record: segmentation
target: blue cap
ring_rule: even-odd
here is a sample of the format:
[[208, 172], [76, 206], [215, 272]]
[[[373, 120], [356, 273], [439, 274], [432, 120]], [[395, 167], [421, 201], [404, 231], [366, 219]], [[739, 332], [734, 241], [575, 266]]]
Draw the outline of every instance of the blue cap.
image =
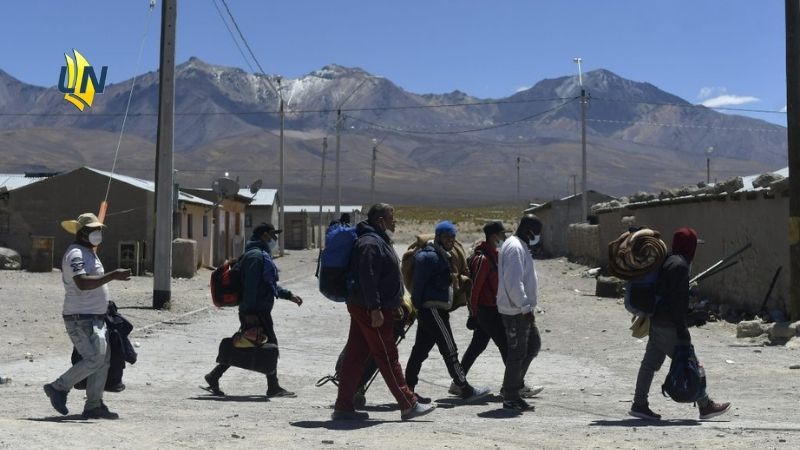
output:
[[453, 235], [454, 237], [457, 235], [457, 231], [455, 225], [449, 221], [445, 220], [438, 223], [435, 228], [435, 235], [438, 236], [445, 233]]

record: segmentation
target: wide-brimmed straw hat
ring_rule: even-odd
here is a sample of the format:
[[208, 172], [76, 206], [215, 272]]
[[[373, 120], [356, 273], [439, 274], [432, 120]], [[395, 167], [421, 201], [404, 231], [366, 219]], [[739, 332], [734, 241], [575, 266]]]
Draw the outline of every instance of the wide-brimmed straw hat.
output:
[[61, 222], [61, 227], [71, 234], [75, 234], [83, 228], [88, 227], [95, 228], [100, 227], [105, 228], [106, 226], [101, 222], [99, 220], [95, 214], [91, 213], [84, 213], [78, 216], [77, 220], [66, 220]]

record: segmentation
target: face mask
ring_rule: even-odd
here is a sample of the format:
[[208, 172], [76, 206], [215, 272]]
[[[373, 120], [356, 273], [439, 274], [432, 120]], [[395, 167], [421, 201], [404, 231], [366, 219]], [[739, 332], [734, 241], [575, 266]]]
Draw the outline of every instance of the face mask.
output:
[[383, 231], [389, 239], [390, 241], [393, 240], [393, 232], [391, 230], [387, 229]]
[[529, 246], [534, 246], [539, 243], [540, 239], [540, 235], [534, 235], [533, 239], [529, 240]]
[[277, 247], [278, 245], [278, 241], [274, 239], [270, 239], [267, 243], [270, 253], [273, 253]]
[[501, 248], [504, 242], [505, 241], [501, 239], [497, 241], [496, 246], [497, 248]]
[[98, 230], [97, 230], [90, 233], [89, 233], [88, 237], [88, 241], [94, 246], [99, 246], [102, 241], [102, 231]]

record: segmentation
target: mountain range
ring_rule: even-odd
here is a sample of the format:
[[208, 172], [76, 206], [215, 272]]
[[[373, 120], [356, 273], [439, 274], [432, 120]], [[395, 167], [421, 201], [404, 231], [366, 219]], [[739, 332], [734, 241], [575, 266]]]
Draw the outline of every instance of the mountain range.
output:
[[[244, 185], [260, 177], [268, 187], [278, 186], [279, 113], [279, 88], [285, 103], [286, 202], [291, 203], [318, 202], [324, 136], [327, 140], [324, 202], [334, 202], [334, 161], [337, 110], [341, 110], [341, 180], [344, 202], [368, 203], [373, 148], [376, 144], [376, 198], [399, 203], [449, 204], [455, 202], [477, 204], [551, 198], [572, 194], [581, 170], [581, 89], [575, 76], [541, 80], [530, 88], [501, 99], [481, 99], [459, 91], [443, 94], [415, 94], [362, 69], [330, 65], [295, 79], [283, 79], [210, 64], [193, 57], [176, 67], [175, 165], [179, 184], [202, 188], [227, 172]], [[786, 128], [761, 120], [721, 113], [687, 101], [645, 82], [631, 81], [602, 68], [583, 75], [584, 86], [588, 94], [587, 117], [588, 187], [612, 195], [626, 195], [642, 190], [653, 191], [698, 182], [706, 178], [706, 149], [712, 146], [711, 179], [758, 173], [786, 166], [787, 154]], [[91, 108], [79, 113], [55, 88], [29, 85], [0, 70], [0, 172], [63, 171], [83, 165], [110, 170], [132, 80], [108, 85]], [[117, 172], [153, 179], [158, 101], [158, 72], [138, 75], [117, 164]], [[520, 171], [520, 194], [517, 198], [517, 163]]]

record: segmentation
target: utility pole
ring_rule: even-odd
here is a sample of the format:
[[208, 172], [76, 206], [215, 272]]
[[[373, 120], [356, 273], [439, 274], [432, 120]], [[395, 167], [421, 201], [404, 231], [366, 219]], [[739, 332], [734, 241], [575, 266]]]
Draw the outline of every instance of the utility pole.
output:
[[582, 58], [577, 57], [572, 60], [578, 64], [579, 78], [579, 82], [581, 89], [580, 103], [581, 105], [581, 122], [582, 152], [582, 180], [581, 184], [582, 196], [581, 206], [582, 222], [586, 221], [588, 217], [587, 179], [587, 166], [586, 143], [586, 111], [588, 100], [585, 89], [582, 83], [582, 70], [581, 68]]
[[156, 177], [155, 196], [156, 204], [153, 260], [154, 264], [153, 309], [161, 309], [168, 307], [171, 297], [172, 250], [173, 180], [174, 161], [173, 157], [175, 85], [174, 73], [175, 63], [175, 43], [177, 10], [177, 0], [162, 0], [160, 56], [159, 73], [159, 102], [156, 159]]
[[335, 170], [335, 180], [337, 195], [336, 199], [335, 212], [338, 217], [341, 207], [341, 195], [340, 172], [340, 139], [342, 123], [341, 108], [337, 108], [336, 131], [336, 147]]
[[800, 58], [798, 54], [800, 50], [800, 0], [785, 0], [786, 28], [786, 53], [787, 109], [788, 151], [789, 175], [789, 223], [790, 295], [790, 313], [793, 321], [800, 320]]
[[318, 248], [322, 250], [322, 243], [323, 235], [322, 237], [323, 219], [323, 198], [324, 190], [325, 168], [327, 144], [327, 137], [324, 137], [322, 147], [322, 157], [321, 155], [322, 164], [320, 182], [319, 210], [318, 238]]
[[375, 205], [375, 188], [376, 166], [377, 143], [377, 139], [373, 139], [372, 157], [371, 178], [371, 190], [370, 205]]
[[281, 91], [281, 79], [279, 76], [277, 80], [278, 86], [279, 105], [280, 125], [279, 152], [280, 167], [279, 186], [279, 194], [278, 198], [279, 204], [279, 224], [278, 228], [284, 232], [278, 234], [279, 240], [279, 252], [280, 256], [284, 255], [285, 232], [284, 227], [284, 207], [285, 203], [284, 180], [285, 165], [284, 152], [284, 130], [285, 108], [284, 100]]
[[518, 155], [516, 159], [516, 173], [517, 177], [516, 190], [516, 198], [518, 204], [520, 201], [520, 156]]

